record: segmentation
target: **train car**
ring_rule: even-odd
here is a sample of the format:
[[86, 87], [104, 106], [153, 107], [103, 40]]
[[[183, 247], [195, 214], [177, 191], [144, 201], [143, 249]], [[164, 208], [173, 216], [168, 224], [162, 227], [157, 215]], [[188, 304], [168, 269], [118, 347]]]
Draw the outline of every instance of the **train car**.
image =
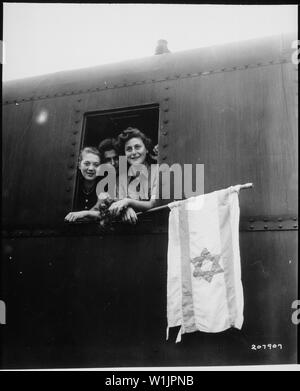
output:
[[[172, 53], [162, 50], [150, 57], [94, 67], [5, 82], [3, 86], [3, 111], [2, 254], [0, 299], [5, 305], [5, 324], [0, 324], [1, 346], [1, 368], [122, 367], [154, 367], [296, 363], [297, 326], [292, 322], [292, 304], [297, 298], [297, 231], [298, 227], [297, 198], [297, 64], [293, 60], [295, 35], [289, 34]], [[139, 127], [159, 146], [158, 163], [204, 164], [204, 193], [251, 181], [255, 187], [240, 193], [240, 244], [242, 280], [244, 291], [244, 323], [241, 330], [230, 329], [220, 333], [197, 332], [184, 335], [180, 343], [175, 343], [174, 334], [166, 341], [166, 300], [168, 231], [168, 208], [140, 215], [137, 226], [116, 223], [113, 231], [100, 229], [98, 222], [67, 224], [63, 218], [73, 208], [76, 195], [79, 150], [86, 145], [96, 145], [107, 136], [115, 136], [128, 126]]]

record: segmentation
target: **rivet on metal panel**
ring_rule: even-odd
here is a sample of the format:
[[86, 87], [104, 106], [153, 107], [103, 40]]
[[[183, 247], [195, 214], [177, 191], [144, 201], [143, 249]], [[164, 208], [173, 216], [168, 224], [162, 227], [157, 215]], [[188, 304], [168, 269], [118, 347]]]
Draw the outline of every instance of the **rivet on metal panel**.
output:
[[254, 222], [254, 220], [255, 219], [251, 218], [250, 217], [249, 222]]
[[165, 86], [165, 88], [167, 91], [170, 87], [169, 86]]
[[74, 147], [76, 145], [76, 141], [74, 141], [71, 143]]
[[251, 224], [250, 229], [252, 229], [253, 231], [254, 227], [253, 224], [252, 226]]
[[165, 124], [167, 124], [169, 121], [170, 120], [164, 119], [163, 122]]
[[168, 132], [167, 131], [163, 131], [162, 134], [164, 136], [168, 135]]
[[162, 159], [162, 160], [166, 160], [167, 156], [163, 156]]
[[73, 131], [74, 136], [75, 135], [78, 134], [78, 131]]
[[297, 221], [297, 218], [295, 217], [292, 219], [295, 221]]
[[70, 157], [74, 157], [75, 155], [75, 153], [71, 153], [70, 156]]
[[297, 228], [299, 226], [295, 225], [294, 224], [293, 228]]
[[80, 122], [80, 120], [75, 120], [75, 122], [76, 124]]
[[277, 226], [281, 229], [284, 227], [281, 225]]
[[268, 229], [268, 226], [266, 225], [265, 224], [264, 229]]
[[70, 186], [69, 188], [68, 186], [65, 190], [67, 191], [65, 192], [70, 192], [71, 190]]
[[168, 144], [166, 144], [166, 143], [162, 145], [164, 147], [162, 148], [167, 148]]
[[169, 112], [169, 110], [170, 109], [166, 108], [165, 107], [164, 112]]
[[281, 222], [282, 220], [281, 216], [280, 218], [279, 216], [278, 221]]

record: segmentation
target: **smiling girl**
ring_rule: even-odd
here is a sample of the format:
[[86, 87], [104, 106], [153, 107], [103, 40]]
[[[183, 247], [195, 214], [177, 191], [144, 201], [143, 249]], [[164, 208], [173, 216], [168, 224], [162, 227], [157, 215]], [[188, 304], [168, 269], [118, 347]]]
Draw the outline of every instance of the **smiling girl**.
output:
[[100, 213], [96, 210], [90, 210], [95, 205], [97, 201], [96, 186], [100, 178], [97, 175], [97, 171], [100, 164], [100, 153], [96, 148], [92, 147], [86, 147], [81, 150], [79, 157], [78, 170], [79, 168], [80, 172], [78, 191], [76, 199], [75, 211], [71, 212], [66, 215], [65, 220], [69, 222], [73, 222], [79, 219], [87, 218], [90, 219], [98, 219]]
[[154, 164], [151, 168], [152, 160], [150, 156], [151, 146], [151, 140], [145, 136], [145, 134], [138, 129], [129, 127], [118, 136], [118, 142], [120, 154], [126, 156], [128, 167], [127, 177], [125, 181], [121, 174], [119, 180], [119, 201], [114, 202], [109, 209], [113, 216], [117, 216], [122, 215], [122, 220], [135, 224], [137, 220], [136, 211], [145, 211], [152, 208], [156, 205], [157, 171]]

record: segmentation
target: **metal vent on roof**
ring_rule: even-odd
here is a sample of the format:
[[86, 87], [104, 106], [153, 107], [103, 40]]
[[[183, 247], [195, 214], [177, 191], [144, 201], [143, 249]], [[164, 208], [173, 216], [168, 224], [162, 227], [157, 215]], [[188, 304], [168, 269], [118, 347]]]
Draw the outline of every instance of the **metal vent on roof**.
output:
[[158, 41], [157, 44], [155, 51], [155, 55], [165, 54], [166, 53], [170, 53], [170, 50], [168, 48], [168, 42], [166, 40], [162, 39]]

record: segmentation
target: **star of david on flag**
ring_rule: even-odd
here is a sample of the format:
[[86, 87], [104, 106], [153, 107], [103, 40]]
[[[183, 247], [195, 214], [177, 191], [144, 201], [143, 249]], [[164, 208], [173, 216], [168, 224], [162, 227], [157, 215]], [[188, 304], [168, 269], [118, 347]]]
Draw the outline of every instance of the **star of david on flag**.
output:
[[[194, 265], [195, 266], [193, 274], [194, 277], [199, 278], [203, 278], [210, 283], [214, 275], [215, 274], [219, 273], [224, 272], [219, 263], [220, 259], [220, 254], [216, 255], [212, 255], [205, 247], [202, 252], [200, 257], [193, 258], [191, 261]], [[209, 269], [206, 268], [207, 264], [211, 264]]]
[[168, 327], [181, 326], [176, 342], [180, 342], [182, 334], [196, 331], [211, 332], [220, 332], [232, 327], [241, 329], [243, 322], [243, 291], [241, 279], [241, 274], [239, 244], [239, 210], [238, 193], [233, 186], [228, 188], [188, 199], [182, 202], [176, 202], [169, 204], [171, 210], [169, 216], [168, 263], [167, 288], [167, 311]]

